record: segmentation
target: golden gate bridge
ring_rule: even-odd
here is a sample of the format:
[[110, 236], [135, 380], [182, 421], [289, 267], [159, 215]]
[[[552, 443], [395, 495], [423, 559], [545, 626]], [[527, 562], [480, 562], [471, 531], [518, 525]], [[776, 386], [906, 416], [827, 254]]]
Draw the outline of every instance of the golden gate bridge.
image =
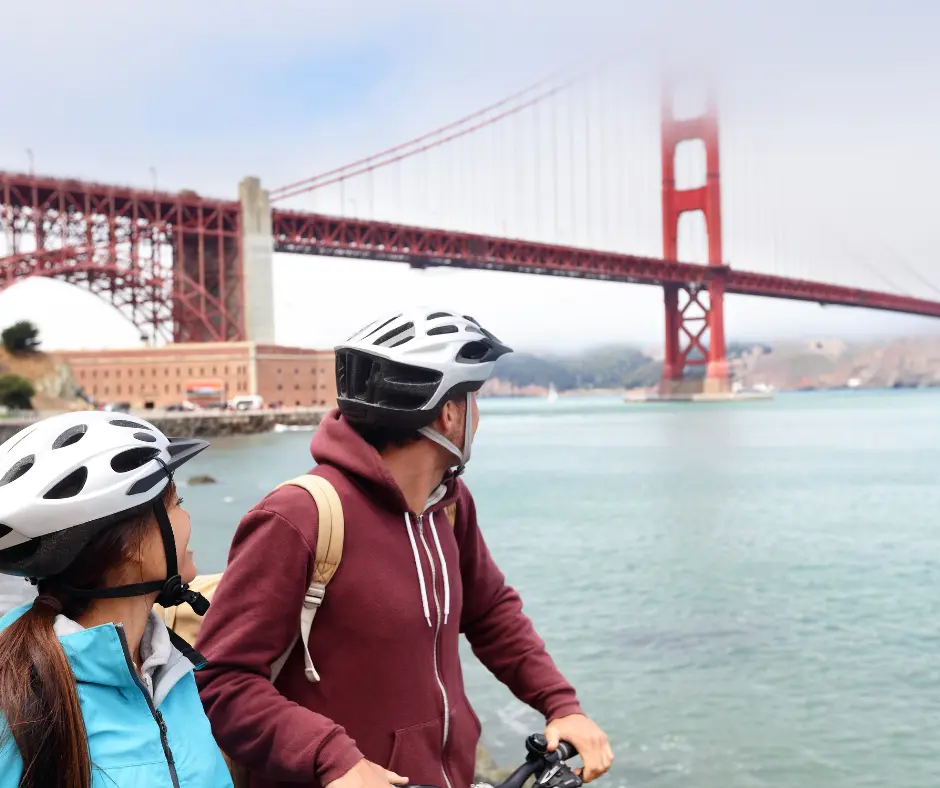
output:
[[[652, 285], [662, 288], [665, 319], [663, 394], [681, 393], [695, 387], [715, 394], [730, 390], [724, 331], [724, 295], [739, 294], [940, 317], [940, 302], [898, 292], [787, 274], [788, 259], [777, 272], [750, 270], [747, 262], [729, 264], [723, 250], [720, 111], [713, 92], [695, 114], [678, 115], [671, 81], [663, 81], [660, 98], [658, 168], [662, 245], [659, 255], [631, 253], [631, 237], [624, 238], [622, 208], [625, 174], [610, 170], [608, 150], [622, 142], [624, 114], [608, 88], [616, 76], [603, 64], [573, 75], [558, 74], [419, 137], [320, 174], [266, 192], [256, 177], [241, 181], [238, 200], [209, 199], [190, 191], [172, 193], [0, 171], [0, 290], [32, 277], [56, 278], [87, 289], [120, 309], [143, 333], [177, 342], [274, 341], [271, 272], [274, 251], [405, 263], [415, 268], [452, 267]], [[680, 253], [680, 224], [696, 216], [705, 239], [704, 260], [690, 261]], [[691, 181], [679, 177], [679, 160], [690, 147], [701, 156]], [[423, 204], [422, 222], [405, 222], [399, 211], [416, 202]], [[331, 204], [332, 210], [301, 210], [295, 205], [303, 199]], [[691, 381], [688, 371], [704, 366], [702, 380]], [[918, 279], [940, 294], [921, 273], [911, 270]], [[470, 216], [475, 227], [441, 227], [466, 223]], [[508, 218], [516, 219], [515, 233], [508, 230]]]

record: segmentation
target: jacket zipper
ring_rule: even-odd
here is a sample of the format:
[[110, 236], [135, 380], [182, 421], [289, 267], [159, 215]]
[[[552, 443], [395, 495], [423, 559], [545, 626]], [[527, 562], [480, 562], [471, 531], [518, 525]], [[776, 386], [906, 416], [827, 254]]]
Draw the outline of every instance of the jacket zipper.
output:
[[441, 629], [441, 622], [442, 618], [436, 583], [436, 565], [426, 539], [424, 530], [423, 515], [418, 515], [418, 529], [424, 549], [429, 561], [431, 569], [433, 598], [435, 606], [436, 618], [433, 646], [434, 671], [436, 680], [443, 699], [444, 713], [442, 745], [442, 759], [441, 764], [442, 772], [447, 788], [453, 788], [444, 764], [445, 754], [449, 733], [449, 703], [445, 687], [440, 674], [438, 664], [438, 645]]
[[167, 726], [161, 713], [154, 705], [151, 697], [139, 677], [132, 661], [123, 626], [117, 623], [116, 627], [130, 674], [135, 683], [145, 698], [152, 715], [159, 728], [161, 742], [167, 761], [172, 782], [173, 788], [180, 788], [178, 777], [172, 753], [167, 738]]

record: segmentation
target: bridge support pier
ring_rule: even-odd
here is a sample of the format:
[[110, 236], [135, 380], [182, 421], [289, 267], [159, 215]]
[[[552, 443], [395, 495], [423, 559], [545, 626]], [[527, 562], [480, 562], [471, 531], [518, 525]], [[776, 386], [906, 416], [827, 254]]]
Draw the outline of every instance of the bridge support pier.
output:
[[262, 344], [275, 344], [274, 320], [273, 265], [274, 246], [271, 209], [268, 192], [261, 188], [260, 180], [255, 177], [245, 177], [239, 185], [239, 197], [241, 208], [241, 250], [243, 281], [243, 299], [244, 339]]
[[[728, 394], [731, 390], [725, 343], [723, 306], [727, 268], [722, 259], [720, 176], [717, 108], [713, 95], [709, 97], [705, 113], [695, 118], [675, 119], [671, 86], [668, 82], [663, 85], [661, 112], [663, 258], [678, 261], [678, 229], [680, 217], [687, 212], [702, 212], [708, 233], [708, 265], [714, 270], [706, 288], [691, 283], [687, 285], [664, 284], [665, 330], [665, 356], [660, 391], [661, 396], [685, 398], [699, 394], [712, 395]], [[677, 189], [675, 179], [676, 150], [679, 143], [698, 139], [704, 143], [706, 160], [706, 181], [697, 188]], [[704, 375], [687, 374], [694, 367], [704, 367]]]

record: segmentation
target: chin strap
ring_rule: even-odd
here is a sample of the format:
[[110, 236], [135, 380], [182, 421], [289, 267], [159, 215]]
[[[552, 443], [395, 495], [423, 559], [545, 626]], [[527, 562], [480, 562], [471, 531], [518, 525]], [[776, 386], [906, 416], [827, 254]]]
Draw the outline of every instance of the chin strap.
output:
[[[201, 594], [189, 589], [188, 585], [182, 582], [178, 569], [178, 563], [175, 540], [166, 508], [161, 497], [156, 499], [151, 506], [159, 526], [165, 555], [167, 574], [166, 579], [99, 589], [79, 589], [63, 584], [59, 586], [72, 597], [80, 599], [98, 599], [121, 598], [146, 595], [159, 590], [156, 602], [165, 607], [174, 607], [187, 601], [197, 615], [202, 616], [209, 610], [210, 602]], [[171, 482], [173, 477], [167, 469]]]
[[472, 443], [472, 393], [468, 392], [466, 396], [466, 411], [463, 450], [459, 449], [455, 444], [430, 426], [422, 427], [418, 431], [421, 435], [443, 447], [457, 457], [458, 461], [454, 474], [455, 477], [462, 474], [471, 455]]
[[187, 601], [197, 615], [202, 616], [209, 610], [210, 602], [200, 593], [190, 590], [187, 584], [182, 583], [178, 570], [178, 564], [175, 540], [167, 511], [161, 499], [154, 502], [154, 512], [160, 528], [166, 558], [167, 572], [167, 579], [164, 581], [156, 602], [164, 607], [172, 607]]

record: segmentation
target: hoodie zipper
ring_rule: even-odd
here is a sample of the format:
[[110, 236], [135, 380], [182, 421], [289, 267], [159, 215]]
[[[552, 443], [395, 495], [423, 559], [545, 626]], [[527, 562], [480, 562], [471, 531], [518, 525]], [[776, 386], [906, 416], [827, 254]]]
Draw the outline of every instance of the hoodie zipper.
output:
[[435, 677], [443, 700], [444, 712], [442, 747], [441, 751], [442, 759], [441, 764], [442, 772], [447, 788], [453, 788], [444, 764], [445, 753], [449, 735], [449, 703], [445, 687], [438, 667], [438, 644], [440, 636], [442, 617], [436, 582], [437, 571], [435, 562], [425, 536], [423, 515], [417, 515], [417, 521], [419, 535], [430, 564], [432, 576], [432, 589], [436, 615], [433, 645], [433, 657]]
[[180, 788], [180, 785], [172, 753], [167, 738], [167, 726], [161, 712], [157, 710], [148, 691], [139, 677], [132, 661], [123, 626], [115, 624], [123, 650], [126, 662], [132, 678], [144, 697], [153, 717], [159, 728], [161, 742], [169, 768], [173, 788]]

